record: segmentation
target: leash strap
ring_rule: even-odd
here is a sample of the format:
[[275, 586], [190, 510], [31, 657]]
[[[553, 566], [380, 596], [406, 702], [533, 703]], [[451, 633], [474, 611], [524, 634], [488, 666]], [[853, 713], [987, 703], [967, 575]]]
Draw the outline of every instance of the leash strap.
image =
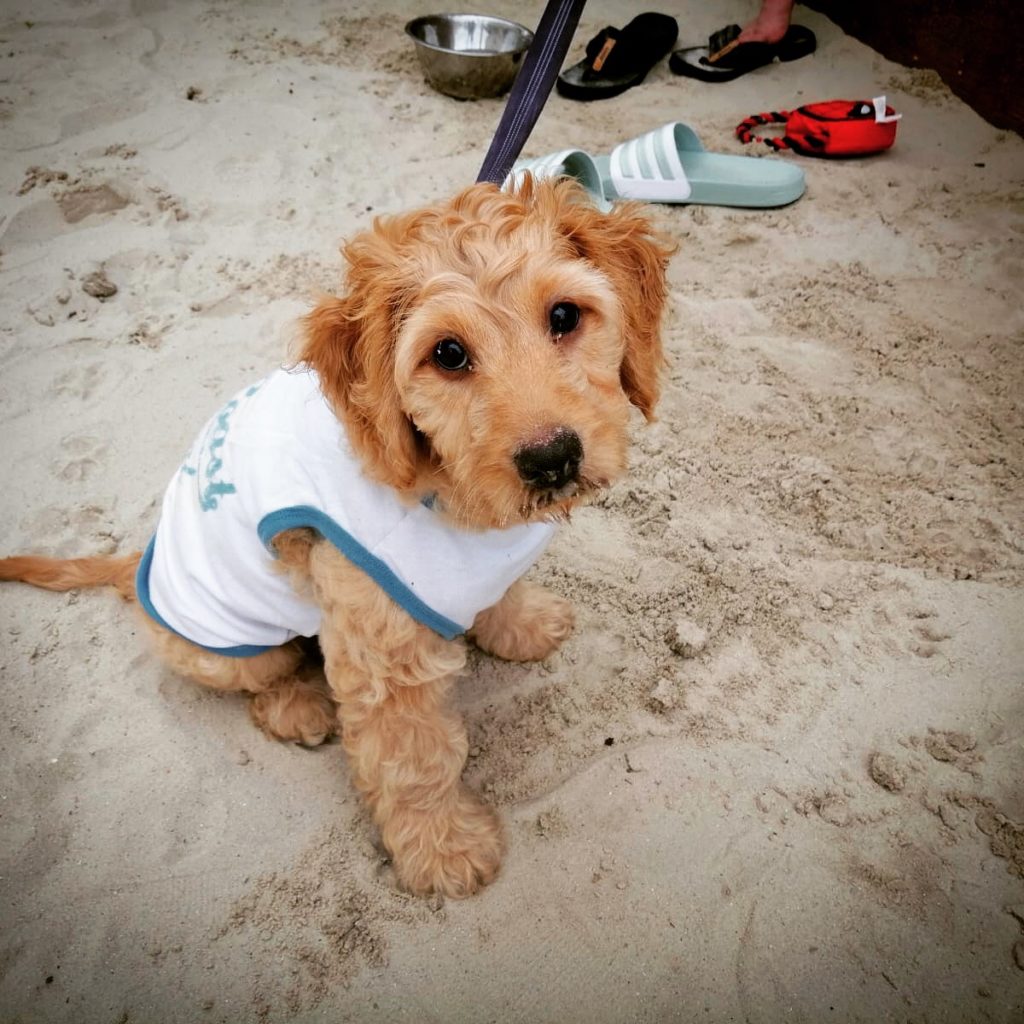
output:
[[549, 0], [507, 102], [501, 119], [476, 181], [491, 182], [500, 186], [509, 173], [539, 117], [549, 95], [568, 49], [586, 0]]

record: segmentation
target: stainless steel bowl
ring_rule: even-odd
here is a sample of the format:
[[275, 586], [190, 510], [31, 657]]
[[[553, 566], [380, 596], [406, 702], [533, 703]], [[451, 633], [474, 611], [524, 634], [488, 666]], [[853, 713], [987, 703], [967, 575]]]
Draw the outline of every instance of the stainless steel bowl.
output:
[[406, 25], [405, 30], [415, 43], [416, 51], [428, 83], [443, 94], [462, 99], [473, 99], [499, 96], [510, 88], [518, 71], [523, 57], [533, 40], [533, 34], [522, 25], [502, 18], [475, 14], [440, 14], [416, 18]]

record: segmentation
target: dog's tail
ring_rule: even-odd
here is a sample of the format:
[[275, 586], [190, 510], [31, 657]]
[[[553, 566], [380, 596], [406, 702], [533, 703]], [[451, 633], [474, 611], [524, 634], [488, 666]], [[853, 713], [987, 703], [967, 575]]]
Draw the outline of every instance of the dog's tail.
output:
[[114, 586], [125, 600], [132, 600], [136, 597], [135, 580], [136, 570], [142, 556], [141, 551], [122, 557], [107, 557], [101, 556], [72, 559], [58, 559], [34, 556], [17, 556], [0, 559], [0, 581], [19, 581], [50, 590], [63, 591], [86, 587], [103, 586]]

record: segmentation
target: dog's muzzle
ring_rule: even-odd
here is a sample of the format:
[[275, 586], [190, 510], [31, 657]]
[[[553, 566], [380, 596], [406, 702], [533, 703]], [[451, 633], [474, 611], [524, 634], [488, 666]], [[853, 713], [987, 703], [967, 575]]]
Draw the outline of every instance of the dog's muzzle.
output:
[[583, 448], [578, 433], [568, 428], [559, 428], [548, 439], [526, 445], [515, 452], [513, 459], [520, 477], [533, 490], [557, 490], [578, 480], [580, 468], [583, 458]]

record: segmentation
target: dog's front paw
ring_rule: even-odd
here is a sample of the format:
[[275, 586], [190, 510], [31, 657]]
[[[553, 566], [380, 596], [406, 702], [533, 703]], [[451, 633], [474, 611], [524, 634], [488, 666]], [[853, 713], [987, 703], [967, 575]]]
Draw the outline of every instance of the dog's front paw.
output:
[[455, 808], [444, 813], [407, 812], [394, 815], [384, 831], [385, 844], [391, 852], [398, 881], [403, 888], [416, 895], [438, 894], [457, 899], [466, 898], [494, 879], [500, 866], [503, 846], [500, 823], [495, 810], [479, 802], [470, 792], [464, 791], [459, 794]]
[[530, 661], [541, 660], [556, 649], [570, 635], [574, 622], [574, 612], [570, 602], [536, 584], [520, 581], [513, 585], [498, 604], [478, 615], [470, 635], [481, 649], [500, 658], [513, 661]]

